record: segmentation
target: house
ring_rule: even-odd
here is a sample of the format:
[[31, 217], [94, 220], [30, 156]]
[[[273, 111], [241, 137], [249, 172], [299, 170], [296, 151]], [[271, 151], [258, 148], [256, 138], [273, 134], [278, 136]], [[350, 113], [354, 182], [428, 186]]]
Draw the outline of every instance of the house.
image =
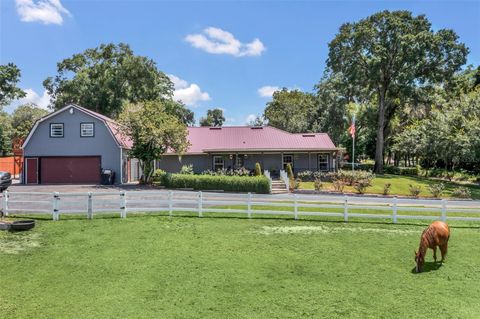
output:
[[331, 171], [336, 169], [337, 165], [336, 156], [338, 149], [326, 133], [314, 133], [294, 134], [269, 126], [256, 127], [248, 126], [233, 126], [229, 127], [188, 127], [188, 133], [189, 147], [185, 154], [180, 155], [169, 152], [156, 162], [156, 167], [169, 172], [179, 172], [183, 165], [192, 165], [196, 174], [207, 170], [232, 169], [243, 167], [253, 170], [257, 161], [264, 170], [269, 170], [272, 175], [277, 175], [290, 163], [295, 173], [307, 170], [318, 171]]
[[127, 156], [127, 152], [132, 146], [131, 140], [120, 132], [120, 125], [111, 119], [105, 116], [85, 108], [72, 104], [47, 115], [36, 122], [23, 144], [24, 161], [23, 182], [27, 184], [49, 184], [72, 183], [99, 184], [101, 180], [101, 169], [111, 169], [115, 174], [115, 184], [131, 181], [135, 167], [132, 168], [134, 161], [130, 162]]

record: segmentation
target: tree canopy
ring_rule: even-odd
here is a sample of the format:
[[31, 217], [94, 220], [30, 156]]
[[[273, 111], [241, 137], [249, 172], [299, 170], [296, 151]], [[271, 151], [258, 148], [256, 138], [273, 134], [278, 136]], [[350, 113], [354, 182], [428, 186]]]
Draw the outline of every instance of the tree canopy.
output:
[[269, 124], [280, 129], [293, 133], [309, 132], [313, 132], [318, 129], [316, 100], [314, 94], [303, 92], [299, 90], [288, 90], [287, 88], [283, 88], [282, 90], [274, 92], [272, 97], [272, 101], [268, 102], [264, 112], [264, 116], [268, 121]]
[[127, 44], [103, 44], [96, 48], [86, 50], [62, 61], [57, 64], [57, 75], [46, 79], [43, 84], [51, 98], [51, 108], [58, 109], [69, 103], [75, 103], [110, 117], [115, 118], [121, 113], [124, 103], [135, 103], [172, 97], [173, 91], [173, 84], [167, 76], [157, 68], [156, 64], [153, 60], [146, 57], [135, 55]]
[[388, 129], [391, 120], [403, 102], [419, 88], [439, 83], [451, 77], [465, 64], [468, 51], [464, 44], [458, 41], [458, 37], [454, 31], [442, 29], [435, 32], [424, 15], [414, 16], [409, 11], [383, 11], [354, 23], [347, 23], [341, 26], [339, 32], [329, 45], [329, 53], [327, 64], [330, 72], [341, 77], [342, 81], [351, 91], [353, 96], [362, 99], [375, 99], [377, 103], [376, 144], [375, 158], [376, 172], [383, 173], [384, 149], [385, 137], [388, 136]]
[[119, 120], [122, 125], [123, 134], [130, 136], [133, 142], [133, 146], [129, 153], [131, 157], [139, 158], [143, 172], [142, 181], [149, 183], [153, 172], [153, 162], [158, 159], [169, 150], [179, 154], [185, 152], [189, 144], [187, 138], [188, 132], [185, 125], [175, 116], [166, 112], [166, 101], [162, 100], [134, 103], [130, 103], [125, 106], [123, 112], [119, 115]]
[[25, 139], [28, 135], [31, 129], [37, 120], [41, 118], [49, 113], [48, 111], [40, 108], [34, 104], [25, 104], [16, 108], [13, 113], [11, 117], [12, 131], [13, 136], [21, 139]]
[[21, 98], [26, 95], [24, 91], [17, 87], [17, 83], [19, 82], [21, 75], [21, 71], [14, 63], [9, 63], [5, 65], [0, 65], [0, 107], [7, 105], [13, 100]]
[[223, 114], [223, 110], [219, 108], [214, 108], [216, 109], [208, 109], [206, 117], [204, 117], [200, 118], [200, 126], [209, 126], [220, 127], [224, 124], [225, 118]]

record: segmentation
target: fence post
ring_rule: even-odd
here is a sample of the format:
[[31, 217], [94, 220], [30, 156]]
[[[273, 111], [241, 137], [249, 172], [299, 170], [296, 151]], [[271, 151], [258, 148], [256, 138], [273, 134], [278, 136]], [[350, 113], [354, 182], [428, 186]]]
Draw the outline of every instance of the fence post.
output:
[[87, 217], [88, 219], [92, 219], [93, 217], [93, 213], [92, 206], [93, 208], [92, 201], [92, 192], [88, 192], [87, 197], [88, 195], [87, 202]]
[[397, 199], [396, 195], [393, 199], [393, 223], [396, 224], [397, 222]]
[[54, 192], [53, 195], [53, 207], [52, 216], [54, 221], [58, 221], [59, 219], [59, 194], [58, 192]]
[[3, 212], [4, 216], [8, 216], [9, 206], [9, 192], [7, 191], [5, 191], [3, 197]]
[[126, 218], [126, 195], [125, 191], [121, 191], [123, 192], [120, 192], [120, 208], [121, 212], [120, 214], [121, 218]]
[[173, 201], [172, 203], [173, 197], [173, 191], [170, 190], [168, 193], [168, 202], [169, 212], [169, 216], [172, 217], [173, 215]]
[[203, 203], [203, 195], [201, 191], [199, 191], [198, 194], [198, 211], [199, 217], [203, 217], [203, 213], [202, 209]]
[[346, 195], [344, 197], [344, 222], [348, 222], [348, 199]]
[[251, 204], [252, 196], [251, 192], [248, 192], [247, 210], [248, 218], [251, 218]]
[[447, 201], [444, 199], [442, 199], [441, 216], [441, 220], [445, 222], [446, 220], [447, 214], [446, 209], [446, 205]]
[[297, 220], [298, 218], [298, 194], [294, 194], [294, 219]]

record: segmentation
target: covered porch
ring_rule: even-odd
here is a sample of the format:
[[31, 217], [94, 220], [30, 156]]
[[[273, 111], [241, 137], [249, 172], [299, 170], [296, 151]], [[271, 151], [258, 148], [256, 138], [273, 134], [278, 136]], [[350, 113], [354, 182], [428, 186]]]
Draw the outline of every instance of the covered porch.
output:
[[209, 153], [212, 165], [211, 170], [217, 171], [223, 169], [237, 169], [243, 167], [253, 171], [257, 162], [261, 165], [262, 170], [268, 170], [272, 176], [279, 176], [281, 170], [286, 170], [287, 164], [291, 164], [294, 174], [305, 171], [335, 171], [337, 167], [336, 151], [321, 151], [301, 152], [233, 152], [223, 152]]

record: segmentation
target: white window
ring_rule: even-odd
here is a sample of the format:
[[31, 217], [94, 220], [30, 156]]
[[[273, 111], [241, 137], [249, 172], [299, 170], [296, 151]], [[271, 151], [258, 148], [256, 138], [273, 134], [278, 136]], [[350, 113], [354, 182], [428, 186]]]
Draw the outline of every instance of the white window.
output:
[[81, 123], [81, 137], [93, 137], [94, 135], [94, 123]]
[[214, 171], [221, 170], [224, 168], [224, 161], [223, 156], [214, 156], [213, 159], [213, 167]]
[[64, 137], [64, 128], [63, 123], [51, 123], [50, 126], [50, 137]]
[[287, 171], [286, 170], [287, 164], [290, 164], [293, 171], [294, 166], [293, 159], [293, 155], [289, 154], [289, 155], [284, 154], [283, 157], [283, 170]]
[[318, 157], [318, 169], [322, 171], [328, 171], [329, 167], [329, 155], [327, 154], [319, 154]]

